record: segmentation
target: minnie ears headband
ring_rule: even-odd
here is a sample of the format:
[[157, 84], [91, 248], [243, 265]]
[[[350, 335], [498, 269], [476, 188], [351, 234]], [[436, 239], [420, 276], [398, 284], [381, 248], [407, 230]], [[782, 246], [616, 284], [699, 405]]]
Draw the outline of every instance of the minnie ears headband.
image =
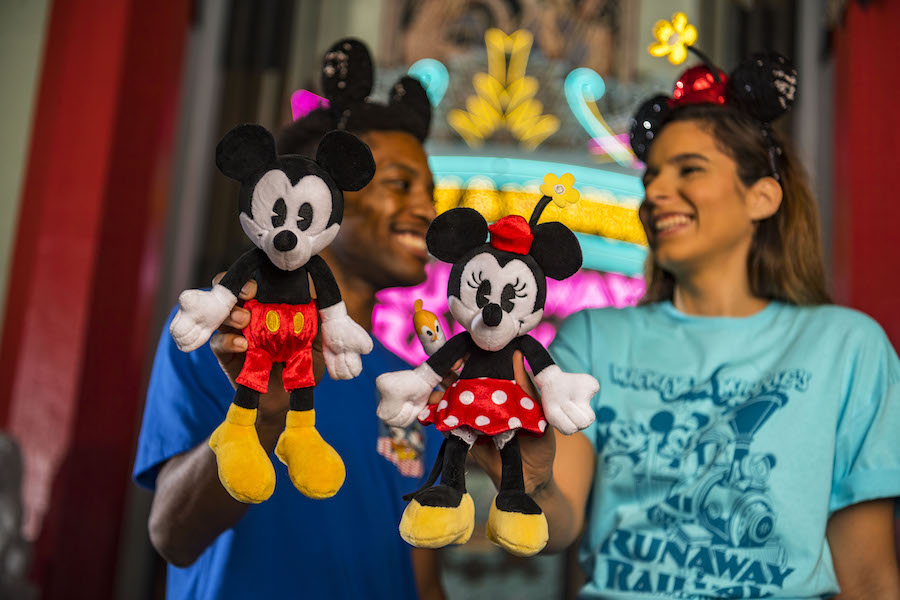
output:
[[758, 53], [742, 63], [729, 75], [713, 65], [703, 53], [692, 47], [697, 32], [682, 13], [676, 13], [671, 24], [661, 20], [653, 31], [659, 41], [650, 47], [650, 52], [656, 56], [670, 54], [670, 62], [681, 63], [689, 50], [700, 57], [705, 64], [687, 69], [677, 81], [672, 96], [657, 95], [647, 100], [640, 106], [632, 120], [629, 133], [632, 150], [641, 161], [646, 162], [649, 148], [671, 110], [679, 106], [690, 104], [717, 104], [731, 106], [759, 121], [768, 147], [773, 175], [778, 180], [777, 157], [781, 152], [771, 135], [770, 123], [790, 109], [794, 101], [797, 88], [797, 71], [787, 58], [777, 53]]
[[294, 120], [299, 119], [314, 111], [320, 110], [327, 113], [333, 122], [333, 128], [352, 130], [357, 122], [368, 128], [372, 122], [377, 122], [380, 129], [398, 129], [407, 131], [423, 142], [427, 136], [431, 119], [431, 106], [424, 88], [418, 80], [408, 76], [401, 77], [391, 88], [387, 105], [368, 100], [373, 88], [374, 72], [371, 56], [365, 44], [356, 39], [346, 38], [334, 43], [326, 52], [323, 58], [321, 77], [321, 86], [325, 97], [321, 98], [306, 90], [298, 90], [291, 98]]

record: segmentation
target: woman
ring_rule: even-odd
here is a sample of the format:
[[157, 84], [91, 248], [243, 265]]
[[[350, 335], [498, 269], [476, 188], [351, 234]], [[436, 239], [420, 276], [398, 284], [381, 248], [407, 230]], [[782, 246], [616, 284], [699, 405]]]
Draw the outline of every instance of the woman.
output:
[[[839, 598], [900, 598], [900, 587], [893, 538], [893, 500], [900, 492], [900, 362], [880, 326], [863, 314], [828, 304], [815, 205], [797, 162], [769, 127], [734, 105], [702, 102], [670, 109], [651, 137], [644, 181], [646, 196], [639, 212], [649, 243], [647, 292], [640, 306], [621, 310], [603, 309], [575, 313], [561, 328], [550, 351], [563, 370], [590, 373], [602, 383], [594, 402], [595, 424], [575, 435], [522, 440], [527, 486], [548, 517], [551, 549], [565, 548], [585, 529], [579, 557], [589, 577], [582, 598], [817, 598], [840, 592]], [[496, 456], [480, 456], [490, 473], [498, 474]]]

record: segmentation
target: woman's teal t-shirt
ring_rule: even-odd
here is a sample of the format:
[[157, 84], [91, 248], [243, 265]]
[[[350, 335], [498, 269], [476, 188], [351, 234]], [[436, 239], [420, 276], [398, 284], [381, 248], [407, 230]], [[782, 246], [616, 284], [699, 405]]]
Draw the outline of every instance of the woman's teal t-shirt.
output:
[[574, 314], [563, 325], [549, 351], [564, 371], [590, 373], [601, 382], [600, 392], [592, 401], [597, 420], [584, 433], [599, 452], [580, 558], [589, 577], [582, 598], [819, 598], [839, 591], [825, 534], [826, 522], [833, 511], [868, 499], [900, 497], [900, 361], [879, 325], [857, 311], [834, 306], [800, 307], [774, 302], [757, 314], [744, 318], [688, 316], [667, 302], [623, 309], [597, 309]]

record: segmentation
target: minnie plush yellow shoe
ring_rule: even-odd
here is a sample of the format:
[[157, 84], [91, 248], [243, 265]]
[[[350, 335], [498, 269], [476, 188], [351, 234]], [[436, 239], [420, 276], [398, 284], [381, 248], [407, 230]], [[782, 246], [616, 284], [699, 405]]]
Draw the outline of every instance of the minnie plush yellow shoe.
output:
[[487, 537], [493, 542], [516, 556], [528, 557], [536, 554], [546, 546], [549, 538], [546, 517], [534, 501], [524, 493], [501, 492], [492, 503], [486, 530]]
[[446, 485], [438, 485], [426, 489], [416, 494], [404, 511], [399, 528], [401, 537], [411, 545], [422, 548], [438, 548], [451, 544], [464, 544], [469, 540], [474, 528], [474, 504], [470, 495]]
[[287, 415], [285, 429], [279, 438], [275, 451], [276, 455], [288, 468], [290, 478], [299, 491], [306, 496], [315, 499], [325, 499], [333, 496], [340, 490], [345, 478], [345, 467], [341, 458], [335, 450], [324, 441], [315, 427], [315, 410], [301, 411], [290, 410]]
[[229, 409], [225, 420], [213, 433], [208, 443], [216, 456], [220, 481], [232, 497], [244, 503], [261, 503], [272, 495], [275, 485], [275, 473], [272, 463], [260, 443], [255, 426], [257, 409], [248, 409], [232, 404]]

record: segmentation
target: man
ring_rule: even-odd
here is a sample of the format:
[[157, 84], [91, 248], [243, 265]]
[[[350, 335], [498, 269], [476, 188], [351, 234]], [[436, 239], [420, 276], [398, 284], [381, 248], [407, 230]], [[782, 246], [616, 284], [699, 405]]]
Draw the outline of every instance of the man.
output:
[[[346, 481], [334, 498], [314, 501], [301, 495], [292, 484], [283, 465], [275, 459], [276, 485], [273, 496], [259, 505], [242, 504], [231, 497], [219, 483], [215, 457], [208, 446], [208, 436], [222, 420], [234, 394], [233, 382], [241, 367], [246, 343], [239, 330], [249, 322], [249, 312], [237, 306], [218, 334], [207, 345], [189, 354], [179, 352], [165, 329], [154, 362], [134, 473], [137, 482], [155, 491], [149, 526], [152, 543], [169, 563], [167, 587], [168, 598], [443, 598], [434, 552], [408, 548], [396, 531], [404, 505], [401, 495], [421, 487], [422, 469], [402, 469], [383, 444], [399, 437], [377, 419], [374, 380], [380, 373], [408, 367], [376, 340], [373, 352], [363, 357], [363, 371], [355, 380], [335, 381], [325, 375], [316, 388], [316, 425], [325, 440], [339, 452], [346, 466]], [[313, 155], [318, 139], [335, 126], [356, 134], [370, 146], [377, 167], [373, 180], [359, 192], [345, 193], [344, 219], [336, 240], [321, 253], [337, 280], [349, 315], [371, 333], [376, 292], [387, 287], [415, 285], [424, 281], [427, 256], [423, 237], [433, 217], [433, 182], [423, 147], [431, 112], [421, 85], [406, 77], [397, 84], [388, 106], [365, 101], [369, 90], [352, 85], [337, 86], [327, 79], [336, 71], [351, 81], [367, 78], [371, 86], [371, 63], [364, 45], [351, 40], [341, 40], [327, 54], [322, 76], [332, 109], [319, 109], [284, 129], [279, 136], [279, 152]], [[282, 428], [290, 400], [275, 368], [266, 394], [261, 395], [256, 427], [263, 447], [271, 454]], [[430, 429], [401, 432], [407, 465], [431, 465], [441, 442]], [[335, 48], [350, 58], [344, 68], [335, 69]], [[253, 298], [255, 283], [246, 284], [240, 299]]]

